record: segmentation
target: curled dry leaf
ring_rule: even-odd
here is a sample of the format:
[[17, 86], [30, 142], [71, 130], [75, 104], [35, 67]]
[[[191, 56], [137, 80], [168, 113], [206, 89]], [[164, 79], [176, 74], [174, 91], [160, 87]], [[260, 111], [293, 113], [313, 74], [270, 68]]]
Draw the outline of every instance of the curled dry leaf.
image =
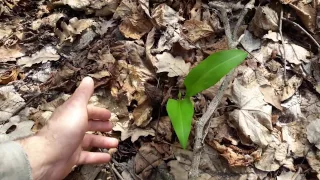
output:
[[30, 67], [34, 64], [43, 63], [45, 63], [49, 61], [56, 61], [60, 59], [60, 55], [58, 55], [56, 50], [54, 47], [50, 46], [46, 46], [38, 52], [37, 52], [30, 57], [23, 57], [17, 61], [17, 65], [23, 66], [26, 67]]
[[250, 83], [249, 87], [242, 86], [237, 78], [233, 83], [232, 91], [231, 100], [236, 103], [239, 108], [230, 113], [231, 116], [232, 124], [236, 127], [238, 131], [240, 131], [249, 139], [256, 144], [262, 147], [267, 146], [272, 140], [271, 132], [268, 130], [272, 130], [271, 115], [271, 106], [266, 104], [263, 99], [265, 99], [260, 91], [257, 82]]
[[1, 74], [0, 75], [0, 85], [5, 85], [13, 81], [17, 80], [19, 73], [19, 69], [15, 68], [14, 69], [6, 71], [5, 73]]
[[158, 62], [154, 65], [158, 68], [157, 73], [166, 72], [168, 72], [168, 76], [170, 77], [181, 76], [186, 75], [189, 71], [190, 67], [190, 63], [185, 63], [185, 61], [180, 57], [173, 57], [170, 53], [164, 52], [164, 53], [156, 55]]
[[72, 42], [75, 40], [75, 36], [80, 34], [91, 26], [96, 25], [96, 23], [94, 20], [90, 19], [79, 19], [75, 17], [71, 19], [70, 19], [68, 24], [64, 22], [61, 22], [61, 26], [62, 30], [61, 30], [57, 28], [55, 29], [55, 33], [59, 38], [61, 43], [66, 42], [64, 41]]
[[241, 152], [241, 151], [240, 147], [239, 149], [234, 146], [235, 148], [228, 147], [214, 140], [214, 141], [210, 143], [210, 147], [211, 146], [215, 149], [227, 160], [229, 165], [233, 167], [245, 166], [249, 166], [250, 165], [257, 160], [259, 160], [261, 156], [261, 150], [254, 151], [250, 152]]
[[149, 32], [152, 28], [153, 27], [151, 22], [144, 12], [140, 5], [139, 7], [137, 3], [137, 2], [127, 0], [123, 0], [120, 4], [116, 10], [114, 17], [115, 17], [119, 16], [122, 20], [122, 21], [119, 28], [121, 32], [126, 38], [139, 39], [144, 35]]
[[37, 30], [41, 28], [43, 26], [47, 26], [56, 27], [56, 24], [60, 18], [65, 17], [66, 17], [66, 15], [62, 13], [54, 13], [44, 18], [36, 20], [32, 22], [32, 28], [33, 30]]
[[206, 23], [205, 22], [193, 19], [192, 19], [184, 22], [183, 27], [183, 31], [187, 37], [187, 38], [193, 42], [195, 42], [199, 40], [200, 39], [205, 38], [213, 34], [214, 32], [212, 27]]

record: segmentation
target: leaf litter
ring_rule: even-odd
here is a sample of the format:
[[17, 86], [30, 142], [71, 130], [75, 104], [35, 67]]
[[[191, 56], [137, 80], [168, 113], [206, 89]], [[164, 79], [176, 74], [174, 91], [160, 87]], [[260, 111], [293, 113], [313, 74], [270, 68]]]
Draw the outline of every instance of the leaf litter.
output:
[[[95, 92], [89, 103], [112, 111], [111, 121], [114, 125], [113, 131], [102, 135], [116, 137], [121, 140], [118, 150], [114, 155], [113, 168], [107, 166], [102, 172], [118, 170], [124, 179], [187, 179], [192, 163], [192, 149], [195, 132], [193, 127], [186, 150], [181, 149], [164, 106], [169, 97], [177, 97], [179, 90], [185, 95], [185, 88], [181, 83], [190, 70], [212, 53], [229, 48], [218, 10], [212, 8], [211, 3], [217, 3], [225, 6], [233, 29], [240, 10], [244, 8], [244, 1], [227, 2], [217, 1], [208, 2], [198, 0], [188, 1], [136, 0], [73, 0], [47, 0], [36, 2], [17, 0], [4, 0], [0, 6], [0, 142], [6, 141], [30, 135], [42, 128], [46, 124], [54, 110], [68, 99], [83, 77], [90, 76], [95, 80]], [[317, 14], [318, 4], [311, 1], [293, 1], [282, 0], [261, 2], [248, 12], [244, 22], [239, 26], [237, 37], [243, 34], [240, 47], [250, 53], [247, 60], [236, 69], [236, 73], [218, 109], [207, 126], [207, 134], [201, 159], [198, 179], [277, 179], [315, 179], [320, 176], [319, 149], [320, 145], [319, 60], [317, 48], [305, 31], [318, 41], [320, 37]], [[192, 98], [196, 108], [192, 127], [206, 110], [207, 106], [218, 91], [221, 83]], [[284, 13], [283, 28], [283, 39], [280, 35], [279, 26], [281, 7]], [[287, 21], [298, 23], [304, 30]], [[85, 172], [85, 168], [79, 170]]]

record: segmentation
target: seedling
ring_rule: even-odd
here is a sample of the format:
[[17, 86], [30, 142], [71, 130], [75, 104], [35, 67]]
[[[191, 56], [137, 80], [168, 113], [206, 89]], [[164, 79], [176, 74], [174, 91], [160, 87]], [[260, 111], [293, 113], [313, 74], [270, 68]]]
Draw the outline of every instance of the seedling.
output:
[[180, 142], [181, 146], [185, 149], [187, 145], [188, 139], [191, 129], [191, 125], [194, 112], [194, 106], [191, 97], [212, 86], [217, 83], [220, 79], [244, 61], [247, 56], [246, 52], [239, 50], [236, 49], [232, 50], [227, 50], [218, 52], [213, 54], [209, 56], [190, 71], [186, 77], [184, 81], [186, 88], [186, 95], [182, 100], [180, 92], [179, 94], [179, 100], [171, 99], [168, 100], [166, 108], [174, 129]]

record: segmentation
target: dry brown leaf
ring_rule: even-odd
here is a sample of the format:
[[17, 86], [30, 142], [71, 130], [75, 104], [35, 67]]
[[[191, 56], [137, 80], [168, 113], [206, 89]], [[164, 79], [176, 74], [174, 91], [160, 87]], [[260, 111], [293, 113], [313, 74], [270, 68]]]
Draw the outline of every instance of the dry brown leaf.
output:
[[270, 31], [268, 30], [277, 31], [278, 29], [279, 19], [277, 14], [274, 10], [267, 6], [259, 6], [256, 10], [256, 12], [250, 24], [250, 30], [253, 31], [255, 36], [260, 37], [264, 35], [265, 33], [265, 31]]
[[308, 121], [312, 121], [315, 119], [320, 119], [320, 101], [318, 100], [318, 96], [309, 90], [307, 89], [303, 89], [301, 93], [303, 94], [301, 98], [301, 109], [304, 115], [307, 119]]
[[260, 92], [258, 84], [255, 82], [253, 82], [246, 87], [240, 84], [239, 80], [237, 78], [234, 82], [232, 90], [231, 100], [239, 106], [239, 109], [234, 110], [231, 114], [232, 124], [248, 138], [252, 140], [251, 141], [260, 146], [263, 147], [267, 146], [272, 140], [271, 134], [269, 130], [273, 130], [271, 119], [271, 113], [272, 107], [264, 102], [264, 98], [261, 92]]
[[135, 97], [133, 98], [138, 101], [137, 106], [133, 111], [133, 114], [134, 124], [138, 126], [139, 127], [146, 127], [152, 119], [151, 116], [153, 108], [152, 108], [148, 99], [147, 100], [147, 96], [144, 96], [139, 98]]
[[283, 110], [283, 107], [281, 105], [281, 100], [280, 96], [276, 95], [276, 93], [274, 89], [275, 88], [273, 88], [269, 85], [262, 85], [264, 86], [260, 86], [260, 90], [264, 97], [264, 100], [268, 103], [269, 103], [281, 111]]
[[214, 140], [210, 145], [219, 152], [221, 153], [221, 157], [222, 156], [227, 160], [229, 165], [233, 167], [245, 166], [249, 166], [251, 164], [255, 161], [260, 159], [261, 154], [260, 150], [256, 151], [251, 152], [253, 153], [249, 153], [249, 154], [238, 151], [239, 152], [235, 152], [234, 149], [225, 146]]
[[123, 0], [118, 7], [115, 12], [114, 17], [118, 17], [117, 16], [121, 17], [122, 21], [119, 28], [121, 32], [126, 38], [139, 39], [151, 30], [153, 26], [151, 22], [144, 12], [142, 8], [139, 6], [137, 6], [137, 3], [132, 1], [127, 0]]
[[97, 72], [93, 74], [88, 74], [89, 76], [99, 80], [106, 77], [110, 77], [110, 75], [111, 75], [109, 71], [105, 70], [104, 70]]
[[185, 61], [180, 57], [173, 57], [170, 53], [164, 52], [164, 53], [156, 55], [158, 62], [154, 65], [158, 68], [157, 73], [166, 72], [168, 72], [168, 76], [170, 77], [181, 76], [186, 75], [189, 71], [191, 65], [189, 64], [191, 63], [185, 63]]
[[316, 8], [312, 7], [311, 3], [306, 4], [301, 1], [297, 1], [299, 2], [296, 4], [291, 3], [289, 4], [295, 11], [301, 20], [304, 25], [310, 32], [314, 32], [316, 28], [316, 24], [317, 10]]
[[165, 27], [172, 26], [179, 23], [177, 22], [179, 22], [184, 20], [184, 18], [180, 16], [179, 15], [176, 11], [166, 4], [159, 4], [152, 12], [152, 17], [156, 22], [159, 27]]
[[16, 59], [25, 55], [25, 53], [23, 49], [18, 46], [16, 46], [12, 48], [7, 48], [3, 46], [1, 47], [0, 48], [0, 62], [16, 61]]
[[62, 43], [66, 41], [71, 43], [75, 40], [75, 36], [80, 34], [84, 31], [90, 27], [96, 25], [97, 27], [97, 23], [94, 20], [90, 19], [79, 19], [75, 17], [71, 19], [70, 19], [68, 24], [64, 23], [66, 22], [61, 22], [61, 24], [62, 32], [60, 29], [56, 28], [55, 30], [55, 34], [59, 37], [60, 41], [60, 43]]
[[121, 133], [121, 140], [123, 141], [131, 137], [131, 141], [134, 142], [140, 137], [142, 136], [145, 137], [151, 135], [151, 136], [155, 136], [155, 131], [152, 129], [143, 129], [138, 127], [130, 128], [129, 121], [124, 121], [126, 122], [117, 122], [115, 126], [113, 128], [114, 131], [120, 131]]
[[169, 142], [171, 142], [173, 133], [173, 130], [170, 118], [167, 116], [163, 116], [165, 117], [161, 117], [159, 120], [153, 121], [152, 120], [151, 125], [155, 130], [160, 137], [164, 137], [165, 140]]
[[15, 68], [14, 69], [6, 71], [5, 73], [1, 74], [0, 75], [0, 85], [5, 85], [13, 81], [17, 80], [19, 73], [19, 69]]
[[310, 123], [307, 127], [307, 135], [309, 142], [315, 144], [315, 145], [319, 150], [320, 148], [320, 140], [319, 142], [320, 138], [320, 119], [317, 119], [311, 122]]
[[[104, 4], [106, 3], [106, 5], [100, 9], [96, 9], [95, 12], [95, 16], [108, 16], [113, 14], [116, 10], [120, 2], [120, 0], [104, 0], [105, 3]], [[91, 7], [93, 7], [92, 5]]]
[[60, 55], [58, 55], [56, 49], [55, 49], [51, 46], [46, 46], [38, 52], [34, 54], [30, 57], [23, 57], [17, 61], [17, 65], [23, 66], [26, 67], [30, 67], [35, 64], [41, 63], [45, 63], [49, 61], [56, 61], [60, 59]]
[[[202, 10], [202, 1], [200, 0], [196, 0], [196, 2], [192, 9], [190, 11], [190, 17], [191, 15], [190, 19], [198, 20], [199, 21], [201, 20]], [[202, 19], [206, 20], [205, 18]]]
[[153, 28], [148, 34], [145, 47], [146, 55], [146, 56], [148, 60], [150, 65], [154, 65], [158, 61], [156, 57], [155, 56], [151, 54], [151, 50], [154, 44], [154, 38], [156, 30], [156, 28]]
[[214, 32], [211, 26], [206, 23], [202, 21], [194, 20], [196, 19], [192, 19], [184, 22], [183, 27], [183, 31], [187, 37], [189, 39], [193, 42], [195, 42], [199, 40], [200, 39], [205, 38], [212, 35]]
[[246, 30], [245, 31], [243, 38], [241, 39], [241, 43], [245, 50], [249, 52], [250, 53], [255, 50], [256, 50], [260, 49], [261, 45], [260, 39], [257, 38], [252, 35], [250, 31]]
[[316, 172], [317, 172], [317, 178], [320, 179], [320, 164], [319, 155], [319, 151], [318, 149], [316, 153], [312, 151], [309, 151], [306, 157], [306, 158], [308, 162], [308, 163], [312, 169]]
[[148, 16], [148, 17], [152, 17], [150, 16], [149, 5], [149, 0], [140, 0], [138, 1], [141, 7], [145, 12]]
[[[134, 159], [135, 169], [135, 173], [138, 174], [141, 179], [155, 179], [151, 177], [155, 175], [152, 174], [156, 174], [156, 178], [158, 176], [164, 175], [163, 174], [166, 169], [166, 165], [162, 158], [161, 154], [153, 147], [151, 147], [149, 143], [148, 145], [147, 145], [142, 146], [139, 150], [139, 152]], [[154, 168], [161, 168], [160, 172], [156, 172], [155, 173]], [[157, 174], [159, 173], [162, 175]]]
[[288, 99], [294, 95], [302, 83], [302, 77], [301, 77], [294, 76], [290, 78], [287, 82], [287, 86], [284, 87], [283, 93], [281, 99], [281, 101], [284, 101]]
[[11, 36], [13, 33], [13, 29], [4, 24], [1, 24], [0, 22], [0, 42]]
[[[304, 48], [295, 44], [289, 42], [284, 44], [285, 50], [286, 50], [286, 54], [285, 58], [288, 62], [293, 64], [298, 65], [302, 64], [302, 62], [308, 63], [309, 61], [309, 56], [310, 58], [313, 54]], [[252, 52], [252, 55], [260, 62], [264, 64], [265, 64], [265, 62], [269, 60], [272, 53], [272, 52], [276, 51], [280, 55], [284, 56], [283, 45], [279, 43], [275, 43], [269, 42], [269, 43], [261, 47], [261, 50], [256, 52]]]
[[32, 22], [32, 28], [33, 30], [37, 30], [41, 28], [42, 26], [46, 26], [47, 25], [55, 28], [56, 26], [56, 24], [60, 18], [65, 17], [66, 17], [66, 15], [62, 13], [53, 13], [46, 17], [41, 19], [36, 20]]
[[302, 121], [296, 121], [294, 122], [287, 125], [289, 126], [283, 126], [282, 129], [282, 137], [284, 142], [288, 143], [289, 147], [288, 151], [292, 153], [293, 158], [305, 157], [310, 149], [310, 143], [309, 143], [307, 138], [306, 129], [307, 123]]

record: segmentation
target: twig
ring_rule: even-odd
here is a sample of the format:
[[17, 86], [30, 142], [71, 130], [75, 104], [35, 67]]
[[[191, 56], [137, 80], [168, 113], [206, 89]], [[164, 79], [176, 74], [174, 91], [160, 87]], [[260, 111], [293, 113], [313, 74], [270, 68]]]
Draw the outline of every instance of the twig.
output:
[[255, 0], [250, 0], [250, 2], [246, 4], [246, 5], [243, 10], [244, 11], [241, 11], [239, 18], [234, 28], [233, 35], [233, 39], [235, 39], [233, 40], [238, 39], [237, 33], [238, 35], [238, 30], [241, 24], [242, 23], [245, 16], [248, 12], [249, 8], [250, 10], [254, 5]]
[[[203, 143], [202, 143], [205, 138], [205, 134], [203, 134], [204, 128], [210, 118], [217, 108], [224, 94], [225, 90], [228, 86], [230, 82], [232, 79], [234, 72], [234, 70], [233, 70], [227, 74], [215, 97], [210, 103], [207, 110], [196, 124], [196, 128], [195, 141], [193, 149], [193, 153], [192, 166], [189, 175], [189, 179], [193, 180], [197, 178], [199, 173], [199, 168], [201, 156], [202, 151]], [[228, 42], [229, 49], [237, 48], [236, 47], [240, 41], [239, 39], [233, 39], [233, 37], [231, 31], [229, 20], [227, 14], [226, 7], [212, 3], [209, 5], [219, 10], [221, 14], [219, 17], [223, 23], [225, 31], [225, 32]], [[254, 4], [254, 0], [250, 0], [245, 7], [246, 8], [242, 10], [246, 12], [246, 13], [241, 13], [241, 17], [239, 17], [237, 24], [241, 24], [245, 16], [248, 11], [247, 9], [252, 7]], [[234, 30], [237, 31], [237, 29]]]
[[282, 31], [282, 26], [283, 22], [282, 24], [283, 20], [282, 22], [283, 16], [283, 6], [281, 5], [280, 19], [279, 22], [279, 31], [281, 38], [283, 49], [283, 57], [282, 57], [284, 65], [284, 83], [286, 87], [287, 85], [287, 81], [286, 70], [287, 62], [286, 57], [286, 53], [285, 44]]
[[111, 167], [112, 169], [119, 179], [124, 180], [124, 179], [115, 167], [114, 164], [111, 164]]
[[285, 18], [283, 18], [281, 19], [292, 24], [296, 26], [306, 34], [317, 46], [319, 50], [320, 49], [320, 45], [313, 36], [309, 33], [301, 26], [297, 23]]

